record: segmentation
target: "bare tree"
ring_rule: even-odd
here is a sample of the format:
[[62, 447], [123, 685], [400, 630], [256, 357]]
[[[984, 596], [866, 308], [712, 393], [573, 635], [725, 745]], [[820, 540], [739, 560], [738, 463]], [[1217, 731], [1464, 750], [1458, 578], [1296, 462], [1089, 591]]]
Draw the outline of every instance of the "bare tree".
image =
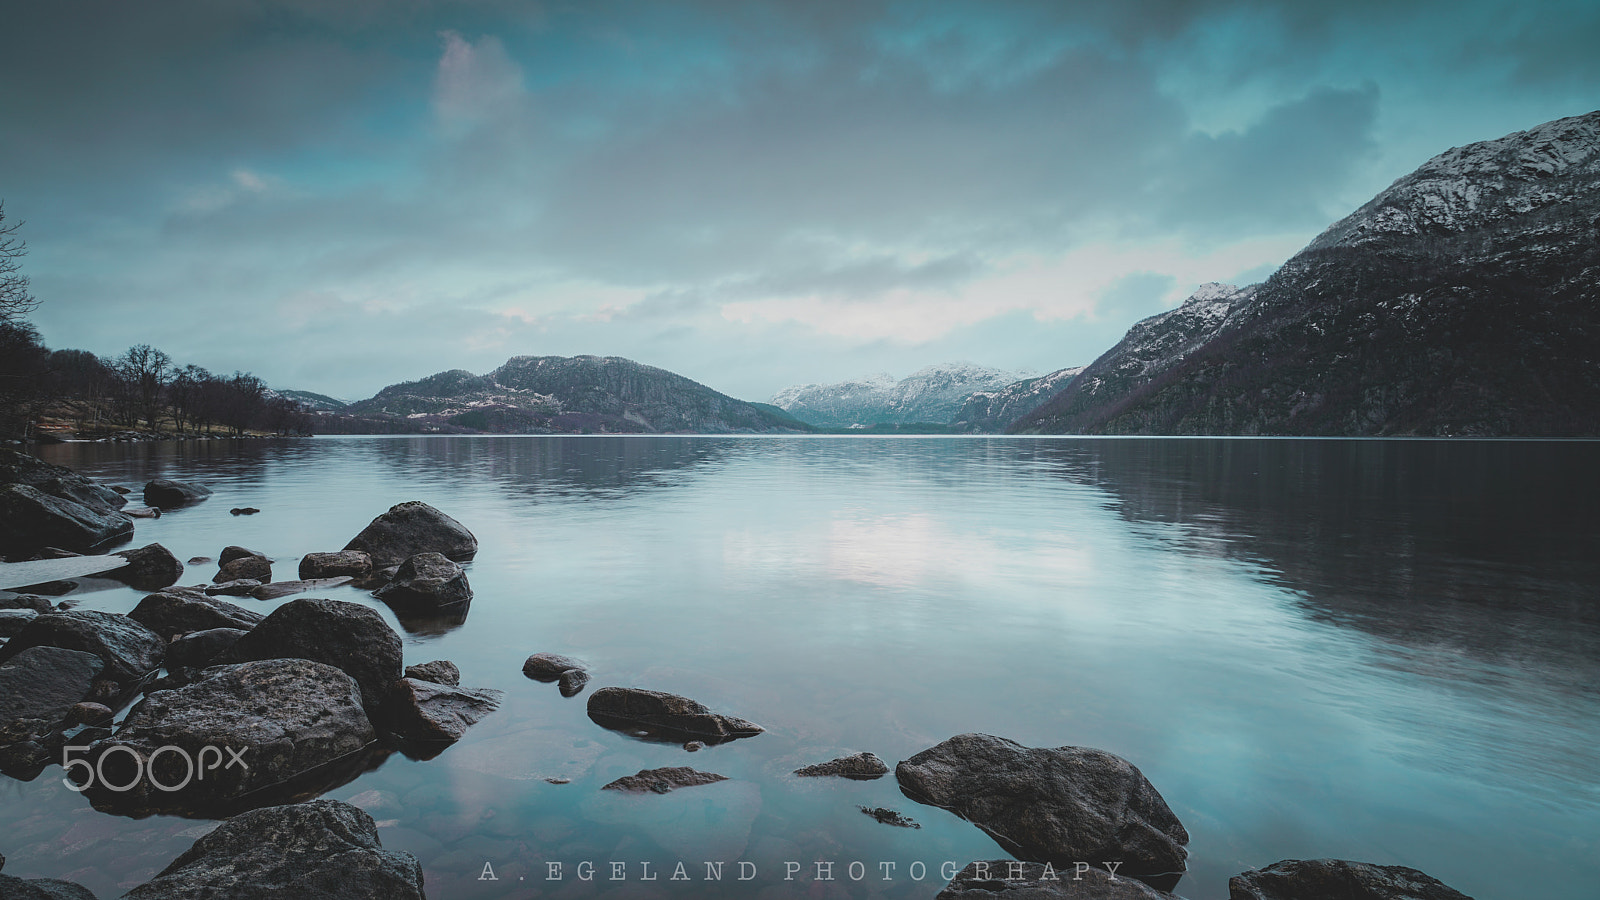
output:
[[6, 225], [3, 204], [0, 204], [0, 322], [8, 322], [20, 319], [25, 314], [37, 308], [38, 302], [29, 292], [30, 278], [20, 273], [19, 258], [26, 254], [26, 244], [14, 235], [23, 222]]

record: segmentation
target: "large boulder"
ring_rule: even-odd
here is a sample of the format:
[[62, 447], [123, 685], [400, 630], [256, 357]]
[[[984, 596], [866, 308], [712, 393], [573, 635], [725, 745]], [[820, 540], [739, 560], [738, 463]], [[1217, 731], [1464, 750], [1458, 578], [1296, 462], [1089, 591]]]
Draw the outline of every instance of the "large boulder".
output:
[[13, 484], [25, 484], [47, 495], [73, 501], [98, 512], [115, 513], [128, 502], [115, 490], [99, 484], [65, 467], [47, 463], [32, 456], [7, 448], [0, 448], [0, 485]]
[[385, 724], [394, 734], [409, 741], [424, 744], [447, 744], [459, 740], [468, 728], [498, 708], [503, 693], [499, 691], [467, 689], [405, 677], [394, 682], [387, 705]]
[[1419, 870], [1401, 866], [1386, 866], [1336, 859], [1282, 860], [1263, 869], [1249, 871], [1229, 879], [1229, 900], [1322, 900], [1326, 898], [1353, 898], [1357, 900], [1472, 900], [1466, 896]]
[[677, 742], [695, 738], [710, 743], [719, 743], [761, 733], [764, 729], [760, 726], [739, 718], [713, 713], [705, 706], [688, 698], [668, 693], [631, 688], [607, 687], [595, 691], [586, 703], [589, 717], [602, 726], [618, 730], [643, 729], [650, 737]]
[[92, 508], [74, 500], [55, 497], [26, 484], [0, 485], [0, 552], [12, 556], [48, 545], [81, 552], [91, 552], [131, 537], [134, 530], [133, 520], [120, 512], [108, 512]]
[[43, 646], [83, 651], [97, 656], [105, 665], [103, 676], [126, 688], [159, 667], [165, 654], [165, 640], [144, 625], [124, 615], [92, 610], [69, 610], [39, 616], [0, 649], [0, 664], [8, 661], [27, 648]]
[[221, 628], [251, 629], [265, 618], [261, 613], [212, 597], [193, 593], [163, 592], [146, 596], [127, 616], [166, 638], [186, 633]]
[[379, 710], [394, 681], [402, 677], [402, 647], [400, 638], [375, 610], [355, 603], [326, 599], [300, 598], [281, 605], [233, 645], [221, 658], [225, 662], [294, 658], [313, 660], [340, 668], [357, 681], [367, 710]]
[[1046, 863], [999, 859], [972, 862], [965, 866], [937, 896], [935, 900], [1106, 900], [1177, 900], [1172, 894], [1157, 890], [1137, 879], [1112, 875], [1104, 868], [1090, 868], [1081, 871], [1073, 866], [1058, 868]]
[[472, 559], [477, 551], [477, 541], [473, 534], [457, 521], [425, 503], [418, 501], [410, 501], [394, 506], [376, 518], [342, 549], [365, 551], [371, 558], [374, 570], [395, 566], [420, 553], [437, 552], [452, 560], [460, 562]]
[[362, 705], [359, 687], [348, 674], [323, 663], [302, 659], [269, 659], [207, 669], [195, 683], [177, 689], [152, 691], [133, 708], [113, 736], [92, 744], [86, 758], [94, 763], [94, 779], [85, 792], [98, 809], [135, 814], [163, 811], [205, 813], [230, 809], [247, 802], [244, 795], [267, 791], [356, 754], [377, 738]]
[[316, 800], [305, 803], [251, 810], [227, 820], [167, 866], [155, 879], [130, 891], [123, 900], [280, 900], [284, 898], [339, 898], [343, 900], [424, 900], [423, 873], [416, 859], [409, 853], [383, 850], [375, 821], [364, 810], [337, 800]]
[[129, 564], [122, 568], [112, 570], [105, 574], [139, 590], [155, 591], [175, 584], [183, 575], [185, 565], [160, 543], [153, 543], [144, 547], [115, 554], [128, 560]]
[[159, 508], [170, 508], [179, 507], [201, 501], [212, 495], [211, 490], [201, 485], [166, 479], [157, 479], [147, 483], [143, 491], [143, 497], [146, 505]]
[[443, 612], [464, 609], [470, 604], [473, 594], [463, 569], [439, 552], [426, 552], [410, 557], [401, 565], [391, 581], [374, 592], [375, 596], [394, 608], [414, 613]]
[[353, 578], [364, 578], [371, 574], [373, 568], [371, 555], [354, 549], [328, 553], [310, 553], [301, 558], [298, 569], [298, 577], [303, 580], [346, 576]]
[[52, 723], [60, 723], [72, 707], [89, 695], [92, 683], [105, 666], [95, 654], [49, 646], [35, 646], [19, 652], [0, 667], [0, 727], [23, 719], [37, 719]]
[[1166, 879], [1185, 871], [1187, 832], [1155, 788], [1132, 763], [1104, 751], [1084, 747], [1028, 748], [1007, 739], [981, 734], [963, 734], [951, 738], [898, 764], [895, 774], [903, 792], [916, 801], [945, 808], [978, 825], [1008, 852], [1022, 860], [1067, 865], [1077, 861], [1122, 863], [1119, 874], [1146, 879]]

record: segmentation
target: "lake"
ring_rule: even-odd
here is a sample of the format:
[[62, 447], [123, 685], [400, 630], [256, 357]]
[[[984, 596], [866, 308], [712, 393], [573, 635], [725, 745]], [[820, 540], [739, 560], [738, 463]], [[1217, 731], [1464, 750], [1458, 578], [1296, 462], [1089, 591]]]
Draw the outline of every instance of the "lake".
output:
[[[1476, 898], [1593, 898], [1600, 867], [1600, 443], [1513, 441], [590, 436], [339, 438], [42, 447], [44, 458], [136, 490], [155, 476], [203, 482], [216, 492], [206, 503], [138, 523], [133, 547], [159, 540], [182, 560], [241, 544], [276, 559], [275, 577], [291, 579], [303, 553], [336, 550], [393, 503], [422, 499], [475, 532], [481, 549], [467, 569], [476, 596], [464, 624], [410, 631], [368, 593], [346, 586], [312, 594], [372, 605], [403, 635], [407, 663], [452, 659], [467, 686], [504, 690], [504, 706], [432, 761], [393, 756], [327, 796], [358, 802], [379, 820], [383, 846], [418, 856], [430, 898], [767, 896], [931, 898], [949, 877], [938, 869], [1005, 854], [974, 825], [901, 796], [892, 776], [871, 782], [789, 778], [791, 769], [864, 749], [894, 763], [960, 732], [988, 732], [1032, 746], [1091, 745], [1123, 756], [1144, 771], [1191, 833], [1189, 869], [1176, 891], [1195, 900], [1226, 898], [1228, 876], [1286, 858], [1334, 857], [1413, 866]], [[69, 878], [111, 898], [153, 876], [209, 826], [177, 817], [126, 819], [96, 812], [51, 769], [31, 783], [0, 778], [0, 833], [9, 876]], [[672, 691], [765, 726], [767, 733], [693, 753], [597, 727], [578, 698], [522, 677], [521, 661], [537, 650], [577, 657], [590, 665], [592, 683]], [[642, 768], [686, 764], [730, 779], [665, 795], [623, 796], [597, 788]], [[143, 593], [91, 577], [75, 595], [82, 608], [129, 611]], [[891, 807], [922, 824], [918, 831], [879, 824], [858, 807]], [[209, 581], [215, 565], [193, 565], [180, 584]], [[724, 882], [705, 882], [705, 863], [726, 862]], [[832, 862], [833, 882], [814, 882], [817, 862]], [[680, 860], [694, 881], [668, 880]]]

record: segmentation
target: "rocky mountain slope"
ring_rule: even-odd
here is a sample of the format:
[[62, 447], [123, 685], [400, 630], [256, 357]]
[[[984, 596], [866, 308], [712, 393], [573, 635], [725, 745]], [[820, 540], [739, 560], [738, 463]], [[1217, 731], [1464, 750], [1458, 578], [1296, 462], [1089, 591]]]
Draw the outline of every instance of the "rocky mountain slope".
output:
[[463, 370], [448, 370], [417, 381], [388, 386], [372, 398], [349, 405], [345, 411], [354, 415], [401, 417], [432, 430], [462, 432], [519, 433], [637, 433], [682, 432], [707, 433], [794, 431], [805, 426], [725, 395], [674, 373], [617, 357], [546, 357], [518, 356], [482, 377]]
[[997, 390], [978, 391], [968, 396], [952, 420], [952, 427], [974, 433], [988, 433], [1003, 432], [1010, 423], [1034, 409], [1064, 388], [1072, 379], [1087, 367], [1076, 366], [1057, 370], [1045, 375], [1018, 381]]
[[1019, 380], [1024, 375], [967, 363], [949, 363], [925, 368], [898, 382], [886, 373], [860, 380], [831, 384], [813, 384], [791, 387], [779, 392], [770, 402], [796, 418], [816, 426], [837, 428], [859, 425], [951, 422], [969, 397], [978, 391], [998, 391]]
[[1176, 310], [1143, 321], [1046, 404], [1011, 427], [1025, 433], [1389, 435], [1600, 435], [1600, 115], [1599, 111], [1442, 153], [1324, 232], [1263, 284], [1241, 289], [1208, 284]]

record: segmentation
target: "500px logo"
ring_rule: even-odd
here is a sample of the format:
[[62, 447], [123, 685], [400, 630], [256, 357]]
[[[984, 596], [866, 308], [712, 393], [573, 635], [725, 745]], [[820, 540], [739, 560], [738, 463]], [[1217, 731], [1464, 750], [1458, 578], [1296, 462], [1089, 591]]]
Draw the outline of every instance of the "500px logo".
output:
[[[243, 758], [246, 750], [207, 745], [193, 755], [185, 748], [168, 745], [156, 749], [147, 758], [131, 747], [123, 745], [114, 745], [106, 749], [92, 765], [88, 760], [70, 758], [71, 753], [89, 751], [91, 746], [63, 746], [62, 765], [67, 774], [62, 780], [69, 789], [80, 792], [91, 789], [97, 782], [108, 791], [119, 792], [131, 790], [146, 778], [157, 790], [171, 792], [182, 790], [192, 781], [204, 781], [206, 773], [235, 767], [250, 768]], [[107, 776], [105, 768], [107, 760], [120, 752], [132, 759], [133, 777], [124, 784], [115, 784]], [[155, 763], [164, 756], [175, 757], [183, 762], [184, 778], [176, 783], [164, 783], [156, 777]], [[78, 783], [73, 776], [74, 767], [82, 767], [83, 784]], [[174, 765], [162, 766], [171, 775]], [[127, 767], [114, 764], [113, 770]]]

